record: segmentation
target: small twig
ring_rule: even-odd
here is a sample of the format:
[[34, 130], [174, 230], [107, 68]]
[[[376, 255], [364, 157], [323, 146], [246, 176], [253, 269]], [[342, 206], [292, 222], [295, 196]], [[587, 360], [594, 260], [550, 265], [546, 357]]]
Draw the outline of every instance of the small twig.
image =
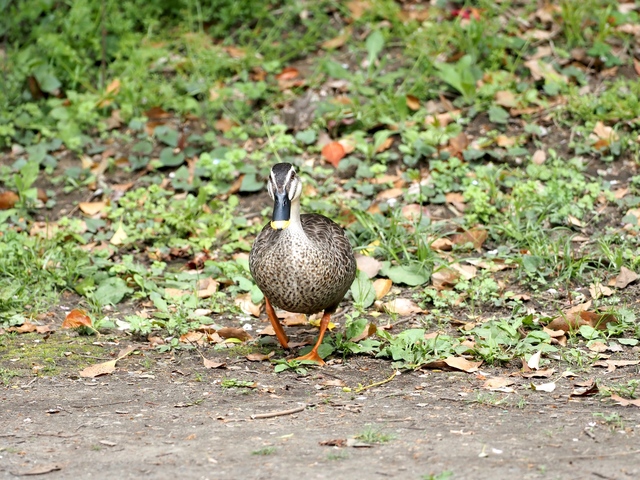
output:
[[622, 456], [636, 454], [640, 453], [640, 450], [632, 450], [634, 451], [620, 452], [616, 452], [608, 454], [579, 455], [575, 456], [556, 457], [556, 460], [569, 460], [586, 459], [590, 459], [588, 460], [610, 457]]
[[301, 406], [287, 410], [277, 411], [260, 414], [251, 415], [250, 418], [253, 419], [263, 419], [276, 417], [281, 416], [288, 415], [301, 412], [311, 405], [306, 404]]
[[394, 371], [392, 375], [386, 379], [379, 382], [376, 382], [366, 386], [361, 386], [355, 389], [355, 393], [359, 393], [368, 389], [375, 387], [380, 386], [389, 382], [393, 380], [399, 373], [398, 371]]

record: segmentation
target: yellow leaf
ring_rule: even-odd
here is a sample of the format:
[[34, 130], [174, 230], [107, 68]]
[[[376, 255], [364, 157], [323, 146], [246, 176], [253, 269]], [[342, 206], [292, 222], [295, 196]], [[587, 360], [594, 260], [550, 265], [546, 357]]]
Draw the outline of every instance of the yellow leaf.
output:
[[122, 225], [122, 223], [121, 222], [118, 228], [110, 240], [111, 245], [121, 245], [127, 238], [128, 237]]

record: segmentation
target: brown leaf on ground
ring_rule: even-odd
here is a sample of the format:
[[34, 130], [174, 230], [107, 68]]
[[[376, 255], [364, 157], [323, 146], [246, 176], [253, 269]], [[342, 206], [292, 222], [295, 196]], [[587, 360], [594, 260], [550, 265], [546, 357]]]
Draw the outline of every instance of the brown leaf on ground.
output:
[[246, 356], [247, 360], [254, 362], [257, 362], [264, 361], [268, 360], [275, 355], [275, 354], [274, 350], [268, 354], [256, 353], [251, 353], [247, 355]]
[[430, 217], [427, 207], [422, 206], [418, 204], [407, 204], [402, 206], [401, 211], [402, 216], [406, 219], [412, 221], [418, 221], [422, 217]]
[[464, 212], [466, 205], [464, 201], [464, 195], [459, 192], [450, 192], [445, 194], [445, 201], [450, 204], [454, 206], [459, 212]]
[[345, 447], [347, 443], [347, 439], [331, 439], [329, 440], [321, 441], [320, 440], [319, 445], [324, 446], [341, 447]]
[[251, 293], [240, 294], [234, 301], [234, 304], [240, 308], [244, 313], [251, 315], [255, 317], [259, 317], [261, 309], [260, 305], [254, 304], [251, 300]]
[[406, 95], [406, 104], [409, 109], [415, 111], [419, 110], [420, 106], [420, 102], [418, 98], [412, 95]]
[[512, 392], [515, 391], [511, 388], [507, 388], [515, 383], [515, 381], [511, 379], [504, 377], [494, 377], [486, 380], [484, 384], [483, 383], [483, 388], [488, 389], [494, 391], [507, 391]]
[[550, 368], [548, 369], [544, 369], [531, 371], [522, 373], [522, 377], [527, 378], [548, 378], [554, 375], [554, 374], [556, 370], [554, 368]]
[[[268, 325], [256, 334], [260, 335], [275, 336], [275, 331], [272, 325]], [[289, 345], [291, 349], [292, 348], [293, 348], [290, 341]]]
[[214, 122], [214, 127], [218, 130], [223, 133], [230, 131], [230, 130], [238, 125], [237, 123], [230, 119], [225, 117], [222, 117]]
[[63, 466], [56, 464], [43, 464], [24, 470], [16, 471], [12, 471], [11, 474], [17, 476], [30, 476], [41, 475], [61, 470]]
[[366, 274], [368, 278], [373, 278], [377, 276], [382, 266], [382, 263], [376, 259], [367, 255], [357, 254], [355, 255], [358, 269]]
[[539, 368], [539, 364], [541, 357], [542, 351], [540, 350], [530, 356], [530, 358], [526, 363], [527, 367], [532, 370], [536, 370]]
[[66, 317], [61, 326], [63, 328], [76, 328], [84, 326], [87, 327], [92, 327], [92, 320], [84, 310], [74, 309], [69, 312]]
[[462, 152], [466, 150], [469, 144], [469, 139], [465, 133], [461, 131], [457, 136], [450, 139], [449, 144], [449, 150], [452, 156], [461, 156]]
[[496, 92], [495, 97], [495, 104], [508, 108], [512, 108], [517, 106], [517, 101], [513, 92], [508, 90], [506, 91], [500, 91]]
[[611, 400], [613, 400], [617, 404], [623, 406], [633, 406], [640, 407], [640, 399], [626, 399], [615, 394], [611, 394]]
[[487, 230], [482, 227], [474, 227], [470, 229], [460, 233], [456, 234], [451, 237], [451, 241], [456, 245], [464, 245], [467, 243], [472, 243], [475, 250], [480, 250], [483, 244], [489, 236]]
[[252, 337], [245, 330], [241, 328], [233, 327], [223, 327], [216, 332], [219, 336], [225, 339], [232, 338], [236, 338], [242, 341], [246, 341], [251, 340]]
[[432, 285], [436, 290], [447, 290], [453, 288], [458, 282], [460, 278], [460, 273], [451, 268], [445, 267], [437, 270], [438, 271], [433, 272], [431, 277]]
[[15, 193], [10, 191], [6, 191], [1, 193], [0, 194], [0, 210], [5, 210], [13, 208], [19, 200], [19, 196]]
[[576, 382], [575, 385], [576, 386], [570, 395], [570, 397], [582, 397], [595, 395], [600, 391], [594, 379], [590, 379], [584, 382]]
[[351, 14], [351, 20], [357, 20], [362, 17], [364, 13], [368, 10], [372, 8], [372, 3], [368, 0], [352, 0], [348, 2], [347, 1], [346, 5], [349, 10]]
[[198, 281], [198, 290], [197, 294], [198, 298], [209, 298], [214, 295], [217, 291], [220, 283], [212, 278], [206, 278]]
[[387, 150], [393, 145], [394, 141], [394, 137], [390, 136], [391, 137], [386, 138], [378, 147], [376, 150], [377, 153], [381, 153]]
[[610, 288], [601, 284], [597, 284], [591, 283], [588, 288], [591, 296], [594, 300], [603, 297], [608, 297], [613, 295], [614, 291]]
[[383, 304], [384, 308], [390, 313], [394, 313], [399, 315], [404, 316], [412, 315], [418, 313], [424, 313], [424, 310], [421, 308], [412, 300], [404, 298], [398, 298], [391, 301], [387, 302]]
[[37, 330], [37, 326], [28, 321], [25, 321], [22, 325], [9, 327], [7, 330], [8, 332], [23, 333], [29, 333], [33, 332]]
[[464, 371], [470, 373], [477, 371], [479, 367], [483, 362], [482, 361], [474, 362], [468, 360], [462, 357], [457, 357], [451, 356], [444, 359], [444, 362], [450, 367], [454, 369]]
[[637, 273], [623, 266], [621, 266], [619, 275], [615, 278], [615, 287], [621, 289], [626, 287], [630, 284], [636, 281], [640, 277]]
[[604, 314], [588, 311], [592, 302], [589, 301], [564, 311], [563, 314], [552, 320], [547, 326], [550, 330], [561, 330], [565, 332], [578, 329], [580, 326], [587, 325], [605, 331], [607, 323], [617, 323], [616, 317], [611, 314]]
[[532, 163], [533, 163], [537, 165], [541, 165], [545, 163], [547, 156], [546, 157], [546, 152], [543, 150], [537, 149], [532, 156]]
[[390, 290], [392, 286], [392, 282], [390, 279], [383, 278], [377, 279], [373, 282], [373, 286], [375, 293], [377, 301], [378, 300], [382, 299]]
[[225, 362], [216, 362], [203, 357], [203, 366], [208, 369], [215, 369], [227, 367]]
[[81, 377], [88, 378], [95, 378], [95, 377], [112, 373], [115, 371], [116, 365], [117, 360], [111, 360], [106, 362], [89, 366], [82, 370], [79, 374]]
[[321, 46], [323, 49], [328, 50], [340, 48], [342, 46], [349, 40], [352, 34], [352, 28], [347, 26], [342, 33], [335, 37], [322, 43]]
[[192, 331], [184, 334], [180, 336], [179, 341], [186, 344], [196, 344], [200, 345], [205, 344], [203, 340], [206, 336], [206, 334], [201, 332], [196, 332]]
[[308, 324], [307, 318], [305, 314], [295, 313], [286, 312], [286, 316], [281, 319], [281, 323], [286, 326], [303, 326]]
[[102, 212], [107, 206], [107, 201], [99, 201], [95, 202], [80, 202], [77, 207], [84, 213], [89, 216], [93, 216], [98, 214]]
[[274, 76], [278, 80], [291, 80], [298, 77], [300, 74], [299, 70], [294, 67], [286, 67], [278, 74]]
[[332, 165], [337, 168], [341, 159], [345, 157], [345, 150], [341, 143], [335, 141], [330, 143], [329, 143], [323, 147], [321, 152], [323, 157]]
[[369, 323], [360, 335], [358, 335], [350, 339], [349, 341], [352, 342], [356, 343], [369, 337], [373, 335], [377, 332], [377, 328], [375, 324]]
[[438, 238], [431, 242], [430, 247], [432, 250], [443, 251], [451, 251], [453, 247], [453, 243], [450, 239], [446, 238]]

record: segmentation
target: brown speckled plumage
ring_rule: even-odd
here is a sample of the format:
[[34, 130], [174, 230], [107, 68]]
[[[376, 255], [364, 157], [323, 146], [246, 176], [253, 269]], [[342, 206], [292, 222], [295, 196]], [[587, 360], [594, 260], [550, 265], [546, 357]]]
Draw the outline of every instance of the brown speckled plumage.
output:
[[258, 286], [273, 305], [290, 312], [309, 314], [321, 312], [333, 312], [349, 289], [356, 275], [356, 263], [350, 243], [342, 228], [327, 217], [316, 214], [307, 214], [299, 215], [299, 198], [301, 185], [292, 166], [288, 164], [279, 164], [274, 167], [270, 179], [269, 190], [272, 197], [274, 189], [284, 188], [292, 202], [291, 222], [290, 226], [281, 230], [274, 229], [270, 223], [266, 225], [256, 239], [251, 250], [249, 262], [251, 272]]

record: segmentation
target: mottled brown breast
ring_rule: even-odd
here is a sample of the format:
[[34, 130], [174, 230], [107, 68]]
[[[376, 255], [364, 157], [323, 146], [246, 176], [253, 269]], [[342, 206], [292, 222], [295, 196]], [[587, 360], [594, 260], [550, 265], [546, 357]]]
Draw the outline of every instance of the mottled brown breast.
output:
[[301, 218], [302, 230], [289, 228], [284, 230], [274, 230], [267, 224], [254, 242], [250, 255], [250, 270], [258, 286], [265, 295], [275, 306], [291, 312], [311, 314], [325, 310], [333, 312], [352, 284], [356, 273], [356, 263], [350, 243], [341, 227], [326, 217], [315, 214], [303, 214]]

